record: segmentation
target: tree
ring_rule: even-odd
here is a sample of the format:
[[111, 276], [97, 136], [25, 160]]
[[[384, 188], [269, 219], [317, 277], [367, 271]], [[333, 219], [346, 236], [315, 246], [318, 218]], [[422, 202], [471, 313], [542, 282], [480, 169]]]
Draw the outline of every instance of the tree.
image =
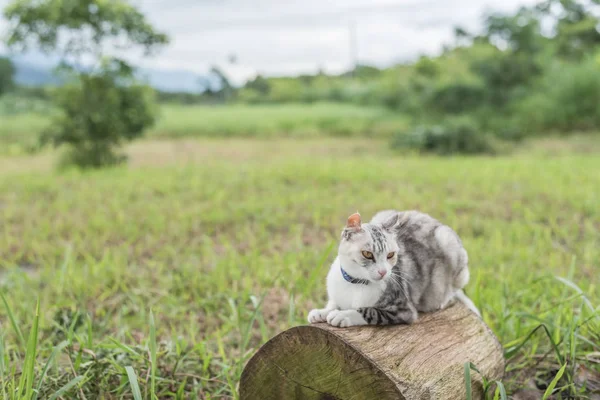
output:
[[538, 12], [544, 17], [554, 20], [554, 35], [557, 42], [557, 53], [562, 57], [576, 60], [580, 60], [600, 45], [600, 19], [596, 16], [600, 5], [600, 0], [591, 0], [591, 4], [584, 4], [580, 1], [576, 0], [547, 0], [536, 7]]
[[509, 50], [516, 53], [525, 53], [533, 55], [542, 49], [544, 39], [542, 37], [539, 17], [536, 12], [530, 9], [523, 7], [514, 15], [490, 14], [485, 21], [485, 38], [492, 44], [502, 48], [506, 47]]
[[67, 145], [70, 149], [68, 160], [82, 167], [96, 167], [121, 162], [125, 158], [116, 151], [122, 143], [140, 136], [154, 122], [151, 99], [146, 88], [135, 81], [133, 67], [126, 61], [110, 54], [141, 47], [146, 55], [169, 41], [166, 35], [155, 31], [142, 14], [125, 0], [13, 0], [3, 11], [9, 23], [7, 45], [14, 49], [23, 50], [34, 47], [46, 52], [59, 53], [62, 58], [62, 69], [68, 77], [68, 83], [57, 90], [57, 102], [63, 113], [55, 119], [52, 126], [43, 137], [43, 141], [52, 143], [56, 146]]
[[542, 52], [547, 41], [541, 33], [541, 24], [538, 13], [533, 9], [522, 7], [515, 15], [506, 15], [496, 13], [486, 16], [483, 34], [474, 38], [474, 43], [485, 43], [495, 47], [495, 51], [487, 57], [477, 60], [471, 64], [471, 70], [477, 74], [482, 80], [486, 89], [485, 98], [487, 103], [495, 107], [505, 107], [518, 97], [526, 93], [526, 89], [543, 72], [542, 63], [539, 56]]
[[14, 85], [14, 76], [15, 70], [13, 64], [10, 59], [4, 57], [0, 57], [0, 96], [5, 93], [12, 89]]
[[149, 87], [138, 84], [131, 75], [122, 71], [123, 66], [118, 61], [112, 60], [101, 67], [98, 72], [87, 74], [80, 74], [79, 79], [65, 85], [58, 93], [56, 103], [63, 113], [55, 118], [55, 122], [42, 137], [42, 142], [58, 145], [69, 144], [77, 150], [69, 153], [66, 162], [84, 167], [100, 167], [106, 165], [117, 164], [125, 160], [123, 155], [115, 153], [114, 148], [125, 141], [131, 140], [141, 135], [144, 129], [154, 123], [153, 92]]
[[268, 80], [261, 75], [257, 75], [253, 80], [249, 80], [245, 85], [245, 88], [254, 90], [262, 96], [268, 96], [270, 89], [270, 85]]
[[469, 46], [471, 43], [472, 39], [473, 39], [471, 34], [464, 28], [460, 26], [455, 26], [454, 31], [455, 47], [465, 46]]
[[229, 80], [223, 71], [217, 66], [212, 66], [209, 73], [209, 76], [212, 81], [216, 82], [216, 92], [221, 98], [221, 100], [226, 102], [229, 101], [235, 92], [235, 88], [231, 84]]

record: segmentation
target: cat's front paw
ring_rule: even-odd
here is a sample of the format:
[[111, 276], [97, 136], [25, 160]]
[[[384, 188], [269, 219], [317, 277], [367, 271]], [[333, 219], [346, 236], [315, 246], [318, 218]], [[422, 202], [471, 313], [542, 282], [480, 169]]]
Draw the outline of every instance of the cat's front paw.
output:
[[353, 326], [366, 325], [367, 323], [362, 316], [362, 315], [355, 310], [332, 310], [327, 317], [327, 321], [330, 325], [338, 327], [348, 327]]
[[314, 310], [310, 311], [308, 315], [308, 319], [309, 323], [315, 323], [326, 322], [327, 320], [328, 314], [333, 311], [329, 309], [312, 309]]

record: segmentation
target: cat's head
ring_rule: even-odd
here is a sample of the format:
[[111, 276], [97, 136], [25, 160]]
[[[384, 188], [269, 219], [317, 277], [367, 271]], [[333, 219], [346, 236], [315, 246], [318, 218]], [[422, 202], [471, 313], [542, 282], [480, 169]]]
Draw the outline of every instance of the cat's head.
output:
[[339, 258], [342, 268], [354, 278], [365, 279], [375, 282], [390, 278], [392, 267], [396, 264], [398, 255], [398, 246], [392, 232], [398, 221], [397, 212], [381, 225], [373, 225], [368, 223], [362, 224], [360, 214], [356, 213], [348, 218], [347, 223], [343, 231], [338, 253]]

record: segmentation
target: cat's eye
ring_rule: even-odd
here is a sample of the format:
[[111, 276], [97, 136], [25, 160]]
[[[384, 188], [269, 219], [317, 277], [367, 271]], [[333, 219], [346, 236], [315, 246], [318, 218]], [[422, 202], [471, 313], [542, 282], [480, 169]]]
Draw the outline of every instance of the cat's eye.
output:
[[364, 251], [363, 249], [362, 253], [363, 257], [368, 258], [366, 259], [370, 259], [372, 260], [374, 258], [372, 253], [368, 251]]
[[389, 254], [388, 252], [387, 259], [391, 259], [395, 256], [395, 252], [390, 252]]

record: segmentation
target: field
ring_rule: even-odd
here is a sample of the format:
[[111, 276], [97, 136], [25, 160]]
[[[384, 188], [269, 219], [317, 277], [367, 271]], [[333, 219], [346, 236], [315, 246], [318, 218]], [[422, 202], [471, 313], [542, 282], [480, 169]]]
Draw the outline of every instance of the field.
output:
[[[57, 172], [51, 168], [56, 153], [0, 158], [0, 283], [6, 304], [0, 305], [1, 340], [0, 345], [0, 391], [6, 398], [32, 366], [24, 360], [27, 336], [36, 320], [36, 300], [40, 302], [38, 338], [35, 372], [31, 379], [40, 384], [40, 398], [46, 398], [70, 382], [64, 398], [132, 398], [130, 379], [138, 381], [143, 397], [153, 391], [161, 398], [233, 398], [244, 362], [267, 339], [285, 328], [304, 323], [307, 311], [325, 301], [324, 278], [346, 216], [358, 209], [366, 219], [381, 208], [421, 209], [456, 228], [469, 252], [472, 280], [467, 290], [506, 349], [509, 359], [505, 384], [510, 394], [530, 385], [535, 393], [542, 393], [562, 365], [568, 365], [556, 387], [576, 398], [590, 395], [600, 384], [600, 329], [599, 306], [600, 215], [598, 192], [600, 185], [600, 159], [597, 148], [574, 141], [548, 140], [512, 156], [461, 158], [415, 157], [390, 153], [386, 140], [332, 139], [211, 139], [139, 142], [130, 147], [130, 166], [93, 172]], [[56, 355], [42, 381], [41, 372], [57, 345]], [[542, 323], [548, 330], [550, 338], [540, 328], [529, 338], [529, 334]]]
[[[408, 118], [378, 107], [361, 107], [347, 104], [325, 103], [309, 104], [261, 105], [199, 106], [165, 105], [160, 107], [155, 127], [148, 132], [148, 136], [156, 138], [209, 137], [252, 137], [265, 138], [278, 137], [311, 138], [326, 136], [349, 136], [388, 137], [397, 131], [408, 128]], [[37, 138], [49, 123], [53, 112], [51, 108], [37, 102], [16, 107], [12, 106], [13, 99], [8, 98], [0, 102], [0, 154], [22, 154], [35, 147]], [[36, 112], [27, 111], [32, 109]]]

